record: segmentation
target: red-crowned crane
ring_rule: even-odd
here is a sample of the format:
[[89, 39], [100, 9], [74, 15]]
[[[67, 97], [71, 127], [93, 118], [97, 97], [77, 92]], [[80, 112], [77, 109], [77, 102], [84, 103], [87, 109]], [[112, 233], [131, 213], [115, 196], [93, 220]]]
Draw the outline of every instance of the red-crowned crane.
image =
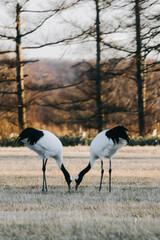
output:
[[46, 176], [45, 174], [47, 161], [49, 157], [53, 157], [55, 159], [58, 166], [61, 170], [63, 173], [69, 189], [70, 191], [70, 185], [72, 181], [72, 177], [71, 176], [66, 169], [63, 164], [63, 147], [61, 142], [55, 135], [50, 132], [46, 130], [39, 130], [32, 128], [28, 128], [24, 129], [20, 134], [16, 140], [18, 143], [22, 143], [23, 144], [30, 149], [34, 151], [42, 158], [43, 162], [42, 166], [43, 176], [43, 184], [42, 191], [46, 190], [47, 192], [47, 187]]
[[119, 149], [126, 145], [129, 141], [129, 138], [126, 132], [129, 130], [122, 126], [117, 126], [111, 129], [105, 130], [99, 133], [92, 141], [90, 147], [90, 159], [89, 163], [86, 168], [82, 170], [79, 174], [77, 174], [75, 178], [76, 184], [76, 189], [77, 191], [78, 187], [82, 180], [85, 174], [92, 168], [95, 161], [98, 157], [101, 161], [101, 177], [99, 191], [101, 190], [103, 176], [104, 170], [103, 165], [103, 161], [105, 157], [109, 158], [109, 192], [111, 192], [111, 172], [112, 170], [111, 165], [111, 161], [113, 157], [117, 151]]

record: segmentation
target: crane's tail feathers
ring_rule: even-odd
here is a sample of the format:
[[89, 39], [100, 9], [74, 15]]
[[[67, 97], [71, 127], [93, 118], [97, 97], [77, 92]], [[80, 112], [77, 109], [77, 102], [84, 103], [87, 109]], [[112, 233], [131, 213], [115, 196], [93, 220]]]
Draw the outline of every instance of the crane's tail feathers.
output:
[[21, 142], [21, 138], [22, 137], [18, 136], [15, 141], [15, 145], [16, 144], [19, 146], [24, 146], [24, 144], [25, 143]]

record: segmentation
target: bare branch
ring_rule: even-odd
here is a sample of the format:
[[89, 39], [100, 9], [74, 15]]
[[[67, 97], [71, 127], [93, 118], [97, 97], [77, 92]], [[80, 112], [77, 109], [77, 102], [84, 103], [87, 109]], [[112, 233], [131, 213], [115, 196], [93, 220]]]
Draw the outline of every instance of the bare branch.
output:
[[27, 0], [23, 3], [22, 7], [28, 2], [30, 1], [28, 0]]
[[16, 82], [17, 81], [16, 78], [0, 78], [0, 83], [6, 82], [7, 83], [12, 82]]
[[15, 53], [15, 51], [11, 51], [7, 50], [9, 51], [0, 51], [1, 56], [2, 54]]
[[62, 105], [62, 106], [65, 105], [72, 105], [76, 103], [82, 103], [87, 102], [93, 99], [89, 98], [86, 98], [88, 99], [81, 99], [70, 101], [63, 102], [59, 103], [51, 104], [53, 103], [47, 103], [43, 104], [37, 103], [35, 104], [38, 105], [48, 107], [56, 108], [60, 109], [61, 108], [57, 108]]
[[8, 40], [14, 40], [15, 42], [15, 37], [11, 36], [3, 35], [5, 34], [0, 34], [0, 37]]
[[115, 45], [111, 45], [111, 44], [106, 42], [103, 40], [102, 39], [102, 44], [109, 47], [110, 48], [114, 49], [125, 52], [130, 54], [134, 54], [136, 52], [127, 50], [125, 48], [119, 47]]
[[40, 92], [49, 91], [56, 90], [66, 88], [72, 87], [80, 84], [84, 82], [84, 80], [81, 81], [74, 84], [64, 85], [66, 86], [61, 86], [53, 87], [53, 85], [50, 85], [50, 84], [46, 86], [30, 86], [32, 87], [26, 86], [26, 89], [33, 91], [42, 91]]
[[35, 46], [31, 46], [23, 47], [23, 49], [33, 49], [42, 48], [48, 46], [54, 45], [66, 42], [67, 43], [69, 43], [74, 40], [78, 38], [83, 36], [86, 32], [87, 31], [84, 31], [82, 32], [78, 35], [71, 37], [65, 38], [58, 41], [46, 43], [41, 45]]
[[15, 27], [4, 26], [0, 26], [0, 28], [6, 29], [10, 29], [15, 30]]
[[0, 91], [0, 94], [10, 94], [8, 95], [13, 94], [17, 94], [17, 92], [12, 92], [4, 91]]
[[76, 1], [70, 5], [66, 6], [63, 4], [65, 4], [65, 0], [59, 7], [59, 8], [54, 9], [42, 10], [23, 10], [20, 12], [29, 13], [43, 13], [41, 14], [46, 13], [57, 13], [61, 11], [63, 11], [70, 8], [74, 6], [79, 2], [82, 0], [78, 0]]
[[27, 35], [31, 34], [40, 28], [46, 21], [52, 17], [54, 16], [52, 15], [47, 17], [38, 25], [38, 26], [30, 31], [20, 35], [22, 36], [20, 37], [23, 37]]
[[32, 63], [38, 62], [40, 60], [36, 59], [38, 60], [26, 60], [19, 62], [23, 64]]

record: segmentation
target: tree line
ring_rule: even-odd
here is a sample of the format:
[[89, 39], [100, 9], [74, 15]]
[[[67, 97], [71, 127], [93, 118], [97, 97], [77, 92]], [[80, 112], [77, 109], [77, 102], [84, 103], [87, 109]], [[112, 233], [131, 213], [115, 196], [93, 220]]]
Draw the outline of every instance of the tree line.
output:
[[[12, 6], [12, 23], [3, 23], [0, 27], [0, 42], [4, 43], [6, 49], [2, 49], [1, 54], [0, 84], [1, 110], [5, 118], [14, 115], [12, 119], [13, 124], [17, 124], [16, 115], [12, 113], [16, 111], [18, 118], [18, 125], [20, 130], [28, 125], [28, 109], [39, 108], [43, 111], [42, 115], [50, 117], [47, 109], [51, 109], [55, 117], [52, 121], [57, 124], [75, 124], [82, 126], [86, 129], [95, 129], [100, 132], [107, 124], [119, 123], [123, 122], [129, 125], [134, 121], [134, 125], [138, 125], [138, 129], [139, 135], [145, 135], [147, 131], [152, 130], [148, 123], [151, 122], [153, 128], [157, 128], [157, 124], [159, 120], [158, 112], [159, 106], [159, 87], [158, 83], [159, 63], [159, 44], [158, 40], [159, 32], [159, 18], [158, 11], [159, 1], [154, 0], [146, 1], [141, 0], [127, 1], [115, 1], [92, 0], [84, 1], [58, 1], [47, 1], [39, 7], [35, 9], [30, 9], [30, 0], [8, 3], [8, 1], [3, 1], [4, 7], [8, 13]], [[73, 77], [65, 81], [50, 79], [47, 81], [41, 78], [41, 82], [34, 81], [30, 79], [30, 71], [27, 72], [27, 65], [34, 64], [38, 59], [25, 60], [22, 53], [27, 50], [36, 49], [51, 45], [64, 44], [69, 45], [78, 43], [81, 48], [92, 46], [93, 55], [92, 60], [85, 60], [72, 63], [75, 73]], [[34, 41], [35, 34], [42, 30], [47, 21], [56, 22], [57, 17], [61, 19], [61, 24], [68, 30], [62, 35], [57, 36], [52, 35], [53, 39], [46, 35], [45, 30], [39, 41]], [[90, 20], [85, 24], [81, 19], [77, 18], [76, 12], [79, 7], [85, 7], [87, 3], [92, 14]], [[74, 12], [73, 18], [67, 19], [65, 14], [70, 11]], [[28, 22], [33, 22], [28, 27]]]

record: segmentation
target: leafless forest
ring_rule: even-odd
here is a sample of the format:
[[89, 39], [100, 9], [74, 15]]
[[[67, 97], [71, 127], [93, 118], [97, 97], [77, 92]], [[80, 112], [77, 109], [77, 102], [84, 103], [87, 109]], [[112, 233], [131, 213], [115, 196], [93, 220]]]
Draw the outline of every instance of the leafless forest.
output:
[[[27, 125], [50, 130], [59, 135], [70, 134], [81, 134], [83, 130], [92, 134], [97, 128], [97, 124], [95, 114], [95, 85], [94, 78], [91, 82], [89, 79], [88, 73], [82, 76], [80, 67], [71, 67], [75, 64], [71, 62], [58, 62], [50, 60], [42, 60], [37, 63], [26, 65], [24, 69], [27, 74], [25, 81], [25, 101], [27, 121]], [[132, 80], [128, 80], [126, 76], [121, 76], [107, 79], [102, 82], [104, 111], [103, 117], [104, 121], [104, 128], [111, 127], [118, 124], [124, 125], [130, 129], [130, 134], [138, 134], [137, 98], [136, 89], [136, 83]], [[151, 134], [154, 129], [158, 127], [159, 118], [158, 107], [158, 98], [157, 98], [159, 83], [159, 73], [151, 73], [152, 77], [148, 77], [147, 99], [148, 103], [146, 106], [146, 116], [145, 114], [147, 133]], [[1, 136], [7, 136], [13, 132], [18, 132], [17, 111], [17, 99], [15, 95], [11, 95], [5, 94], [1, 94]], [[67, 89], [47, 90], [45, 89], [60, 88], [56, 86], [67, 84], [70, 85], [77, 81], [82, 81], [81, 85], [68, 87]], [[3, 89], [9, 91], [16, 87], [16, 83], [9, 84], [7, 83], [3, 83]], [[123, 62], [121, 67], [123, 68], [123, 66], [129, 63]], [[109, 65], [106, 62], [106, 69]], [[126, 71], [131, 71], [131, 65], [130, 68]]]
[[[153, 132], [159, 135], [160, 128], [159, 123], [160, 119], [159, 76], [159, 12], [160, 2], [155, 0], [145, 1], [141, 0], [129, 1], [112, 1], [94, 0], [82, 1], [78, 0], [68, 1], [46, 1], [35, 5], [31, 0], [13, 1], [2, 0], [2, 6], [3, 14], [1, 14], [0, 37], [0, 119], [1, 123], [0, 130], [1, 137], [6, 137], [13, 133], [17, 133], [28, 126], [48, 129], [59, 135], [72, 134], [80, 134], [85, 131], [89, 134], [95, 133], [118, 124], [124, 125], [130, 130], [130, 134], [144, 136]], [[53, 49], [53, 59], [39, 59], [34, 56], [34, 51], [57, 45], [62, 53], [64, 48], [71, 54], [67, 59], [57, 59]], [[87, 14], [80, 18], [79, 11], [84, 8], [88, 10]], [[27, 57], [27, 53], [31, 55], [33, 57]]]

